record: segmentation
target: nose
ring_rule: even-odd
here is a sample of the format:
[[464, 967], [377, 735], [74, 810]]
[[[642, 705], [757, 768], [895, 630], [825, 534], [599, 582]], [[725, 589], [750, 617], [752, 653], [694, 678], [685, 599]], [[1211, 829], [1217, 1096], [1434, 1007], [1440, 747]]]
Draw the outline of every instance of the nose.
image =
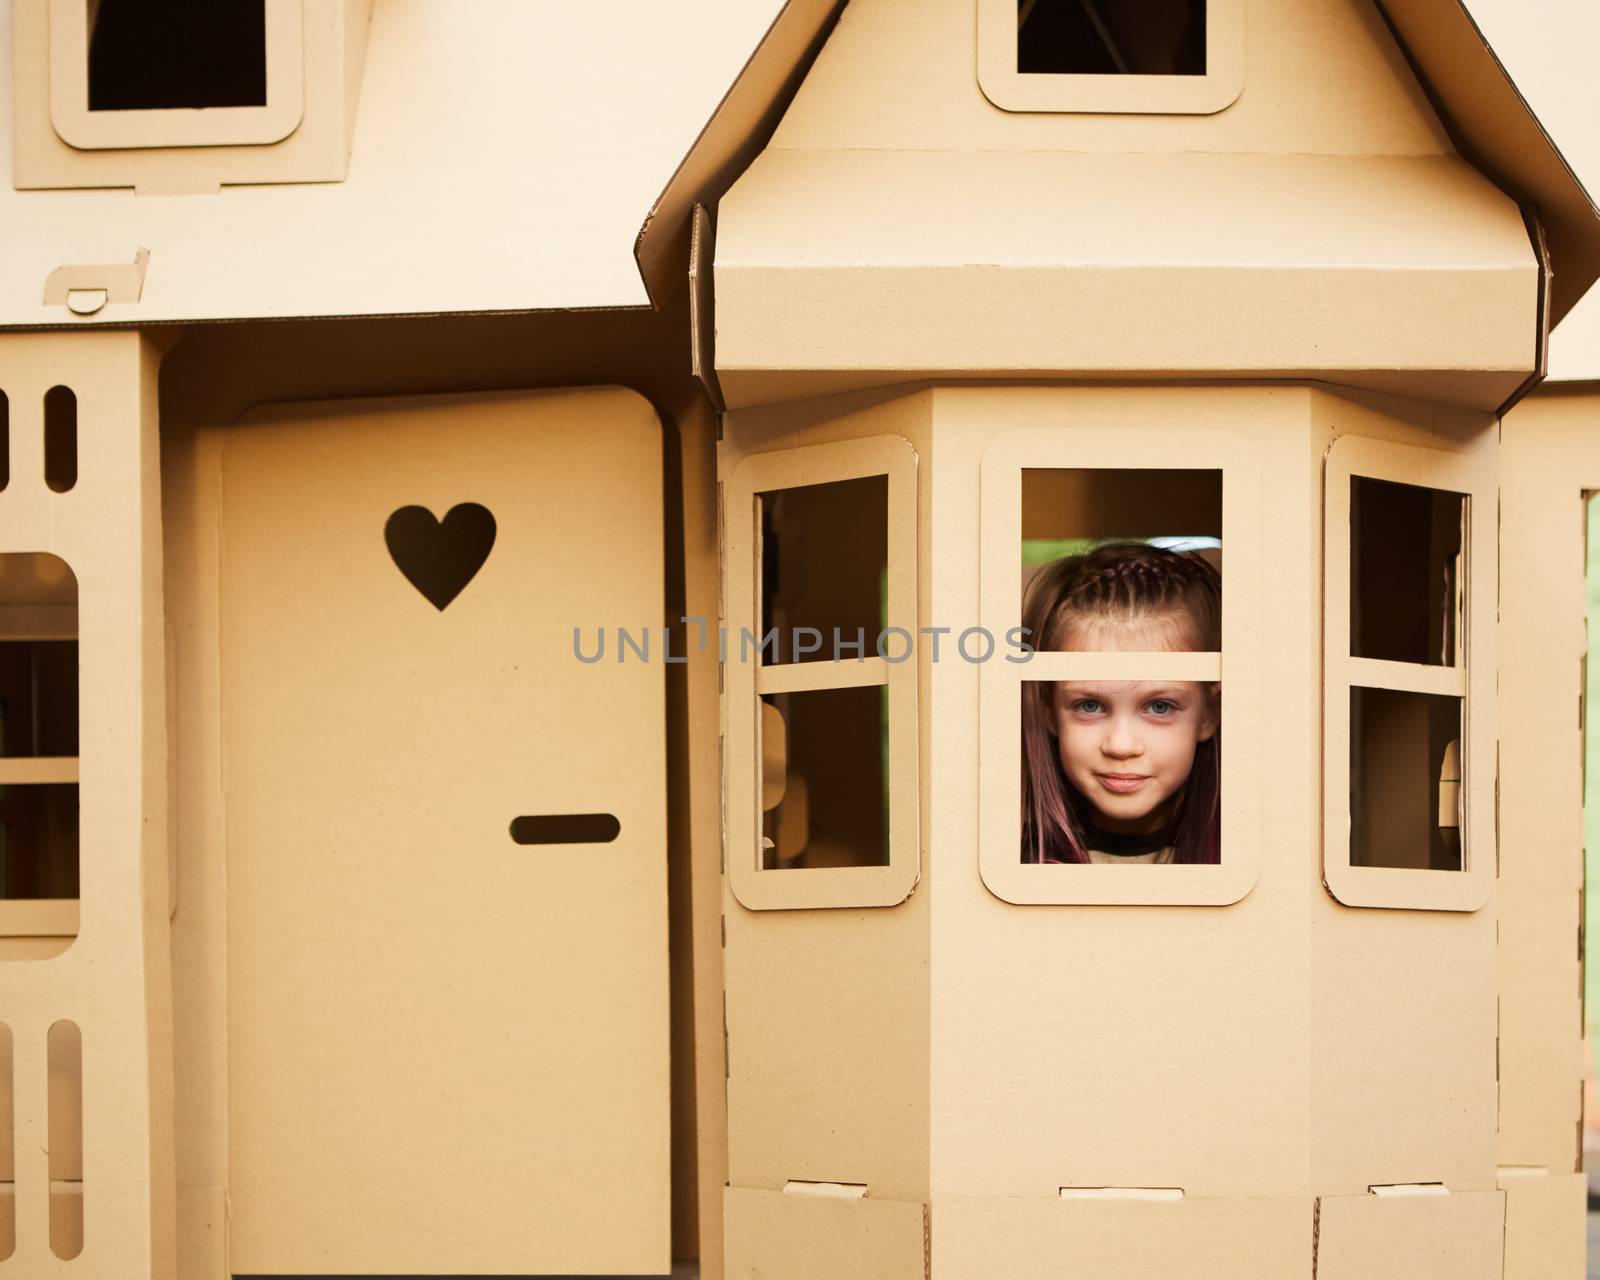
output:
[[1142, 754], [1142, 743], [1134, 717], [1118, 714], [1108, 718], [1101, 749], [1105, 756], [1119, 760], [1132, 759]]

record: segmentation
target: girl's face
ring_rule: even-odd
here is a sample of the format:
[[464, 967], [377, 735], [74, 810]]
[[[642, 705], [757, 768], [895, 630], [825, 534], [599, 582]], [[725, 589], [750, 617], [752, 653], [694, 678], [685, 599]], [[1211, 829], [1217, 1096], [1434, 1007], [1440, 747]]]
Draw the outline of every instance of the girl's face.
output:
[[[1130, 834], [1157, 833], [1171, 820], [1180, 791], [1191, 773], [1197, 746], [1217, 733], [1219, 718], [1214, 687], [1195, 682], [1125, 682], [1076, 681], [1056, 683], [1049, 711], [1063, 773], [1093, 807], [1096, 824], [1111, 832]], [[1154, 651], [1183, 649], [1171, 627], [1101, 625], [1064, 647], [1082, 650]]]

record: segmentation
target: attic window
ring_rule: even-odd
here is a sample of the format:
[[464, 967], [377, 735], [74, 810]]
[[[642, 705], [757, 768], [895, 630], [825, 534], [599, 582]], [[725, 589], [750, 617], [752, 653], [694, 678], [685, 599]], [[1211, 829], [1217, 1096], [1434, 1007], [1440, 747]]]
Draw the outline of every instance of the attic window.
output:
[[1243, 0], [978, 0], [978, 71], [981, 90], [994, 105], [1008, 111], [1155, 114], [1209, 114], [1223, 110], [1238, 98], [1243, 86]]
[[88, 110], [105, 111], [266, 106], [267, 80], [265, 0], [84, 0], [88, 11]]
[[1017, 0], [1017, 70], [1024, 74], [1204, 75], [1206, 70], [1206, 0]]
[[302, 122], [304, 99], [303, 0], [49, 0], [50, 120], [55, 133], [72, 147], [86, 151], [178, 147], [269, 145], [290, 136]]

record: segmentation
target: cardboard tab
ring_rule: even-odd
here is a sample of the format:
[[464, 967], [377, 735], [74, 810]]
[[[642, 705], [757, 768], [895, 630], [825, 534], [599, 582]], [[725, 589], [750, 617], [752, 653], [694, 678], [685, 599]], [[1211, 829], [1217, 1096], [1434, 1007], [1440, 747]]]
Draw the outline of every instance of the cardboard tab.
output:
[[1505, 1221], [1505, 1194], [1499, 1190], [1449, 1194], [1369, 1195], [1326, 1197], [1319, 1199], [1315, 1275], [1324, 1280], [1501, 1280], [1502, 1237]]

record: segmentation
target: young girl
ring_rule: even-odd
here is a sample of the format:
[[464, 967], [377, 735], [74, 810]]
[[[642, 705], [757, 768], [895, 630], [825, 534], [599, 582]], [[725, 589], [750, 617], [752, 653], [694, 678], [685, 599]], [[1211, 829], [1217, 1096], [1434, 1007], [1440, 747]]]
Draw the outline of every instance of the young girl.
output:
[[[1023, 861], [1053, 863], [1215, 863], [1219, 861], [1220, 699], [1217, 685], [1165, 680], [1145, 682], [1023, 681]], [[1051, 562], [1038, 571], [1024, 597], [1023, 622], [1037, 651], [1220, 651], [1221, 587], [1218, 572], [1199, 555], [1135, 543], [1113, 543]]]

